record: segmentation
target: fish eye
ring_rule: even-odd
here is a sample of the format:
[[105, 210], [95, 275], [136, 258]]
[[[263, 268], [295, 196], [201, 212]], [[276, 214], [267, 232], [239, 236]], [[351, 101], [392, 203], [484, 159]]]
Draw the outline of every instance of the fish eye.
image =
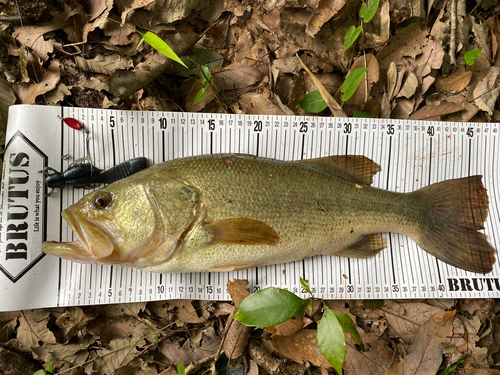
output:
[[104, 208], [108, 207], [112, 200], [111, 194], [101, 191], [93, 197], [92, 203], [95, 208], [100, 209], [104, 209]]

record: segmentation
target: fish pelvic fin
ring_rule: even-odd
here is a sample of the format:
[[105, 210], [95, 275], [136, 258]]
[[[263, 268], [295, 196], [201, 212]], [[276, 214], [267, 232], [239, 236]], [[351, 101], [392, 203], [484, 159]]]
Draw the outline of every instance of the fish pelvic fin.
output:
[[496, 251], [489, 243], [485, 234], [479, 232], [483, 227], [488, 214], [488, 195], [481, 181], [482, 177], [477, 175], [468, 177], [440, 182], [423, 188], [411, 194], [419, 196], [427, 205], [427, 223], [418, 238], [414, 238], [420, 247], [448, 264], [473, 272], [485, 274], [491, 272], [496, 259]]
[[275, 230], [267, 224], [263, 222], [255, 220], [243, 218], [231, 218], [205, 223], [203, 226], [205, 230], [210, 236], [209, 244], [231, 244], [250, 245], [261, 244], [274, 245], [279, 242], [279, 236]]
[[312, 165], [325, 171], [335, 175], [351, 182], [363, 185], [371, 185], [374, 175], [381, 170], [380, 166], [370, 159], [362, 155], [336, 155], [332, 156], [311, 159], [301, 160], [300, 163]]
[[358, 240], [353, 243], [346, 248], [339, 252], [335, 252], [333, 255], [343, 256], [345, 257], [366, 258], [371, 257], [375, 255], [381, 251], [386, 248], [387, 244], [385, 239], [380, 234], [376, 233], [377, 234], [371, 234], [360, 236]]

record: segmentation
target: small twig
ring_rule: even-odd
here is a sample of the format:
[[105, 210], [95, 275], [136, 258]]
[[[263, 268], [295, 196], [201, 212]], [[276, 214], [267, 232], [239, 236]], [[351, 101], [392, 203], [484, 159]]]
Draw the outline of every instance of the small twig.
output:
[[454, 65], [456, 64], [456, 60], [455, 56], [456, 52], [456, 37], [457, 15], [457, 0], [451, 0], [450, 13], [451, 20], [450, 21], [450, 44], [449, 49], [450, 65]]
[[12, 15], [2, 14], [4, 15], [0, 15], [0, 22], [4, 22], [19, 23], [21, 22], [21, 17], [18, 15]]
[[202, 366], [209, 362], [214, 360], [215, 356], [215, 354], [214, 354], [200, 360], [191, 362], [185, 369], [185, 374], [188, 375], [199, 369]]
[[[367, 71], [364, 77], [365, 83], [365, 105], [368, 100], [368, 72]], [[365, 49], [363, 49], [364, 63], [364, 67], [367, 68], [367, 61], [366, 56]]]

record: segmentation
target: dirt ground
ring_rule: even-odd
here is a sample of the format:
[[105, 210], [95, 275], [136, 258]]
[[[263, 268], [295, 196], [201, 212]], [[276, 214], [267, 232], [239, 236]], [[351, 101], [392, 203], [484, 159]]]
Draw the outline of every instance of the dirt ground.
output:
[[[0, 144], [4, 144], [8, 107], [14, 103], [142, 110], [302, 115], [307, 113], [299, 102], [319, 85], [329, 90], [328, 106], [319, 115], [369, 115], [380, 118], [486, 122], [499, 121], [498, 86], [500, 69], [498, 13], [500, 6], [496, 0], [381, 0], [373, 19], [366, 23], [359, 16], [362, 0], [35, 0], [0, 1]], [[234, 303], [184, 300], [102, 306], [45, 309], [0, 313], [0, 374], [32, 374], [41, 369], [59, 374], [177, 374], [177, 366], [182, 360], [188, 374], [223, 374], [228, 366], [228, 374], [335, 374], [318, 349], [316, 329], [325, 307], [351, 315], [363, 342], [358, 346], [347, 333], [347, 353], [343, 374], [395, 375], [400, 374], [500, 374], [499, 302], [494, 300], [316, 301], [304, 316], [267, 329], [249, 328], [230, 318], [245, 292], [245, 282], [237, 281], [231, 286]], [[175, 64], [143, 42], [138, 32], [150, 31], [163, 38], [178, 55], [189, 57], [190, 70]], [[343, 102], [341, 86], [349, 74], [361, 66], [368, 70], [351, 98]], [[359, 25], [363, 25], [358, 39], [344, 51], [345, 35]], [[213, 82], [201, 83], [199, 65], [208, 66]], [[465, 51], [481, 51], [472, 66], [465, 63]], [[195, 103], [201, 89], [207, 92]], [[310, 71], [305, 72], [297, 55]]]

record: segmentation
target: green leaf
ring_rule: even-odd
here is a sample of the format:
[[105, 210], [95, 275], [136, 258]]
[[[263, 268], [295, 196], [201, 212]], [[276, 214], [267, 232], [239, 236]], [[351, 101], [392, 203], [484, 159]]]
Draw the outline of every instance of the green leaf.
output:
[[204, 49], [194, 49], [188, 56], [184, 56], [180, 57], [183, 62], [188, 69], [176, 62], [173, 63], [171, 67], [167, 71], [167, 73], [172, 74], [176, 74], [184, 77], [199, 76], [200, 74], [199, 70], [196, 64], [200, 65], [204, 65], [210, 68], [218, 67], [222, 66], [224, 61], [224, 57], [220, 54], [215, 51]]
[[[302, 286], [305, 290], [307, 293], [312, 294], [310, 289], [308, 280], [306, 280], [301, 277], [300, 278], [300, 282]], [[317, 89], [316, 92], [317, 90], [319, 94], [319, 92]]]
[[373, 118], [375, 117], [365, 111], [361, 111], [355, 110], [353, 116], [355, 118]]
[[361, 7], [359, 11], [359, 16], [360, 18], [364, 18], [366, 14], [368, 8], [366, 3], [362, 3]]
[[202, 65], [201, 68], [202, 73], [201, 76], [201, 83], [203, 84], [207, 82], [207, 78], [212, 85], [214, 83], [211, 75], [210, 68], [204, 65]]
[[41, 369], [39, 370], [32, 374], [35, 375], [46, 375], [46, 373], [44, 369]]
[[364, 2], [362, 5], [359, 14], [360, 17], [363, 18], [365, 23], [366, 23], [370, 22], [376, 13], [379, 6], [379, 0], [368, 0], [368, 4], [367, 6]]
[[354, 323], [348, 314], [343, 313], [339, 311], [333, 311], [334, 315], [338, 318], [337, 319], [343, 330], [343, 332], [347, 332], [351, 334], [352, 339], [354, 340], [356, 344], [360, 345], [361, 343], [361, 339], [359, 334]]
[[323, 112], [322, 111], [327, 108], [327, 104], [320, 94], [319, 90], [314, 90], [305, 95], [299, 103], [302, 109], [304, 109], [306, 112], [315, 113]]
[[342, 327], [334, 313], [325, 306], [324, 314], [317, 327], [317, 337], [318, 345], [324, 357], [332, 366], [336, 370], [338, 374], [342, 374], [342, 368], [346, 353], [346, 347], [345, 339]]
[[163, 54], [167, 57], [183, 65], [187, 68], [180, 58], [177, 55], [161, 38], [152, 32], [148, 31], [143, 36], [143, 38], [148, 44], [159, 52]]
[[55, 360], [59, 360], [56, 358], [52, 358], [47, 364], [47, 369], [48, 373], [52, 374], [53, 372], [52, 366], [52, 362]]
[[215, 363], [215, 371], [214, 375], [225, 375], [228, 371], [228, 366], [229, 360], [225, 353], [222, 353]]
[[463, 363], [468, 354], [469, 353], [465, 353], [458, 361], [453, 364], [437, 374], [440, 375], [447, 375], [454, 371], [461, 363]]
[[385, 306], [385, 300], [365, 300], [363, 303], [364, 307], [368, 309], [372, 309], [372, 310]]
[[199, 90], [196, 96], [193, 104], [195, 104], [202, 100], [205, 96], [207, 91], [207, 86], [206, 86]]
[[472, 50], [465, 52], [464, 57], [465, 63], [470, 66], [474, 64], [476, 58], [482, 55], [482, 53], [480, 50], [474, 49], [476, 50]]
[[346, 33], [344, 41], [344, 52], [355, 42], [361, 32], [362, 26], [355, 27], [354, 25], [351, 25]]
[[184, 365], [182, 360], [178, 365], [178, 375], [185, 375], [185, 370]]
[[357, 68], [349, 74], [344, 82], [341, 87], [341, 92], [344, 94], [341, 99], [344, 102], [351, 98], [354, 93], [360, 84], [363, 77], [366, 72], [367, 72], [368, 68]]
[[305, 301], [294, 294], [288, 291], [282, 289], [270, 287], [249, 295], [241, 302], [234, 317], [242, 323], [248, 326], [253, 326], [261, 328], [273, 326], [284, 322], [296, 315], [304, 308]]

